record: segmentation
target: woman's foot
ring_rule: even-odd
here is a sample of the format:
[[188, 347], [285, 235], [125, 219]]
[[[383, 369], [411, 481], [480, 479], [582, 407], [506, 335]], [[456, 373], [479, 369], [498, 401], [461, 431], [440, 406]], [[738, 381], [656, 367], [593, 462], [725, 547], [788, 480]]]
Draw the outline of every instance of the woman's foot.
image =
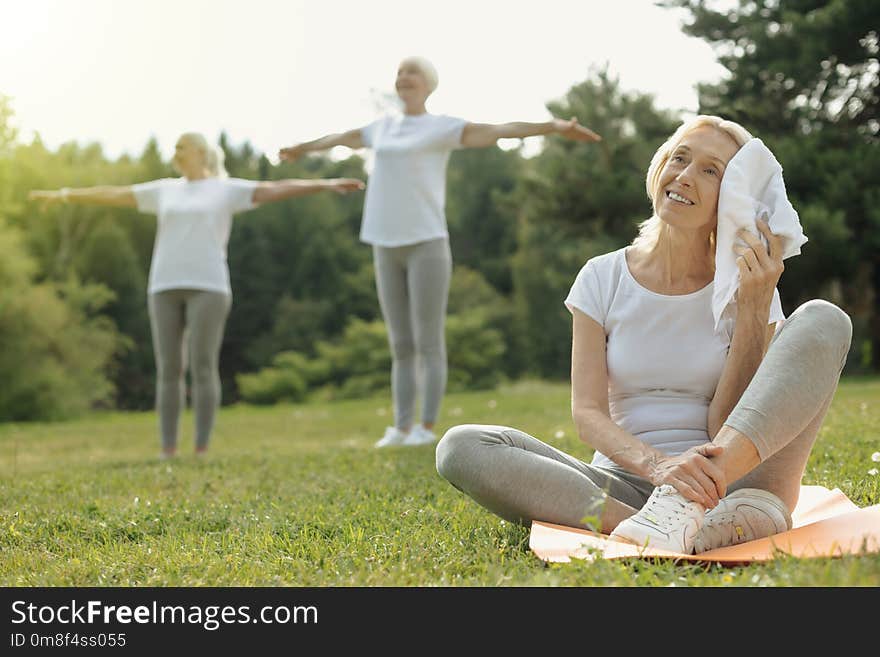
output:
[[733, 492], [721, 500], [715, 508], [707, 512], [704, 523], [694, 542], [695, 553], [700, 553], [714, 549], [747, 542], [787, 531], [792, 528], [792, 519], [787, 506], [775, 495], [765, 490], [750, 488], [745, 488]]
[[426, 427], [422, 423], [414, 427], [404, 441], [402, 445], [409, 446], [418, 446], [436, 442], [437, 438], [436, 434], [431, 429]]
[[194, 452], [196, 457], [199, 458], [204, 458], [207, 454], [207, 447], [196, 447]]
[[175, 458], [177, 452], [176, 448], [163, 448], [159, 455], [160, 460], [169, 460]]
[[403, 445], [409, 434], [395, 427], [387, 427], [385, 433], [381, 439], [374, 444], [375, 448], [380, 448]]
[[700, 504], [684, 498], [673, 486], [666, 484], [656, 488], [642, 509], [619, 524], [610, 535], [610, 539], [690, 555], [694, 549], [694, 542], [703, 525], [706, 509]]

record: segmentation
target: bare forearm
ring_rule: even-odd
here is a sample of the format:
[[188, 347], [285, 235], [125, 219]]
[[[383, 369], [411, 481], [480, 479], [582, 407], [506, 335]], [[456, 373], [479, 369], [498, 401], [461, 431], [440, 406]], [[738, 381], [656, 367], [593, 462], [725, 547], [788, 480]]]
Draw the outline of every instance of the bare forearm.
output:
[[709, 409], [709, 434], [712, 439], [720, 429], [748, 386], [763, 359], [767, 343], [768, 320], [769, 311], [759, 313], [741, 312], [737, 320], [727, 359]]
[[66, 188], [58, 192], [62, 201], [86, 205], [116, 206], [121, 207], [135, 207], [135, 197], [129, 186], [97, 186], [88, 188]]
[[312, 152], [326, 150], [343, 144], [343, 133], [338, 133], [329, 135], [307, 142], [303, 142], [298, 146], [305, 152]]
[[496, 125], [498, 138], [523, 138], [533, 136], [545, 135], [555, 131], [555, 123], [552, 121], [538, 123], [522, 122], [512, 122]]
[[363, 144], [360, 134], [360, 130], [353, 130], [347, 132], [331, 134], [311, 141], [301, 143], [296, 147], [302, 152], [313, 152], [326, 150], [338, 146], [346, 146], [354, 149], [361, 148]]
[[466, 124], [462, 132], [461, 143], [463, 147], [472, 148], [487, 147], [495, 144], [499, 138], [522, 138], [530, 136], [550, 134], [556, 130], [556, 124], [552, 121], [541, 123], [514, 122], [499, 124], [484, 124], [470, 123]]
[[625, 431], [601, 411], [594, 409], [574, 409], [573, 418], [580, 439], [606, 456], [620, 466], [630, 472], [647, 478], [663, 454]]
[[288, 179], [284, 180], [260, 183], [254, 192], [253, 199], [255, 203], [268, 203], [296, 197], [308, 195], [331, 189], [335, 181], [328, 179], [311, 180], [307, 179]]

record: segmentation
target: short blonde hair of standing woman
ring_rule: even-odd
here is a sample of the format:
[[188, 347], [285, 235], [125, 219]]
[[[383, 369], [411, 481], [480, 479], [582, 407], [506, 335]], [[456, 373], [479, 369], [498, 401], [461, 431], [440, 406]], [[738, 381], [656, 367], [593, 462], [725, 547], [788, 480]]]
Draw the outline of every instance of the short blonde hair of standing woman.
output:
[[202, 134], [197, 132], [188, 132], [181, 135], [180, 139], [185, 139], [201, 150], [204, 155], [205, 167], [211, 175], [220, 178], [227, 178], [228, 174], [225, 168], [225, 155], [221, 147], [210, 144]]
[[[751, 134], [739, 124], [713, 115], [699, 115], [684, 123], [659, 147], [653, 156], [647, 172], [646, 183], [646, 190], [653, 207], [659, 191], [660, 175], [667, 162], [684, 137], [693, 130], [706, 126], [711, 126], [727, 134], [741, 147], [752, 138]], [[639, 233], [632, 245], [649, 250], [657, 244], [664, 225], [655, 210], [652, 216], [639, 225]], [[713, 231], [709, 241], [714, 248], [715, 231]]]
[[430, 92], [433, 93], [436, 89], [439, 83], [439, 78], [437, 70], [431, 62], [425, 58], [420, 56], [409, 56], [400, 61], [400, 65], [409, 64], [413, 65], [420, 71], [427, 81]]

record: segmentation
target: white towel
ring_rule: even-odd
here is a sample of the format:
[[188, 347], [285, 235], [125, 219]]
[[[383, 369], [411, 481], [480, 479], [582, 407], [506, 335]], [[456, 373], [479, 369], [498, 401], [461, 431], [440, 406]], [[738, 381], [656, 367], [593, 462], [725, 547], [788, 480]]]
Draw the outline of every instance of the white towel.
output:
[[[719, 195], [715, 271], [712, 307], [716, 332], [720, 328], [729, 332], [732, 328], [736, 313], [735, 293], [740, 281], [734, 245], [747, 246], [746, 242], [736, 237], [740, 228], [747, 228], [766, 245], [766, 240], [757, 228], [757, 217], [769, 218], [769, 227], [773, 233], [782, 237], [783, 259], [800, 254], [800, 248], [808, 239], [804, 234], [797, 214], [787, 197], [782, 175], [782, 167], [771, 152], [759, 138], [747, 141], [727, 164], [722, 180]], [[782, 312], [777, 289], [774, 293], [773, 302], [780, 317]]]

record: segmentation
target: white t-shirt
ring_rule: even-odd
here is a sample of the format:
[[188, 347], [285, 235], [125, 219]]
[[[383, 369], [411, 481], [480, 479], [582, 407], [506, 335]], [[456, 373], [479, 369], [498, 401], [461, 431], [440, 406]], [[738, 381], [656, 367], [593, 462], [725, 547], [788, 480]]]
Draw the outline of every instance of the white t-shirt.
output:
[[[580, 270], [564, 303], [570, 311], [580, 310], [605, 328], [610, 418], [627, 432], [668, 455], [677, 455], [692, 447], [708, 441], [708, 409], [721, 376], [730, 345], [730, 337], [723, 331], [715, 332], [712, 310], [713, 283], [693, 293], [681, 295], [662, 295], [646, 289], [634, 279], [626, 262], [625, 248], [590, 259]], [[776, 291], [768, 322], [773, 323], [785, 319]], [[592, 463], [604, 467], [621, 467], [596, 450]]]
[[229, 178], [210, 178], [189, 181], [185, 178], [167, 178], [132, 186], [139, 211], [158, 215], [158, 223], [151, 264], [148, 290], [150, 294], [171, 289], [195, 289], [231, 293], [227, 260], [227, 244], [231, 230], [233, 214], [256, 207], [252, 200], [258, 181]]
[[361, 129], [363, 143], [374, 150], [374, 161], [366, 192], [360, 239], [366, 243], [387, 247], [396, 247], [448, 236], [445, 212], [446, 182], [446, 170], [451, 151], [461, 146], [461, 134], [467, 122], [463, 119], [426, 113], [421, 115], [384, 117]]

